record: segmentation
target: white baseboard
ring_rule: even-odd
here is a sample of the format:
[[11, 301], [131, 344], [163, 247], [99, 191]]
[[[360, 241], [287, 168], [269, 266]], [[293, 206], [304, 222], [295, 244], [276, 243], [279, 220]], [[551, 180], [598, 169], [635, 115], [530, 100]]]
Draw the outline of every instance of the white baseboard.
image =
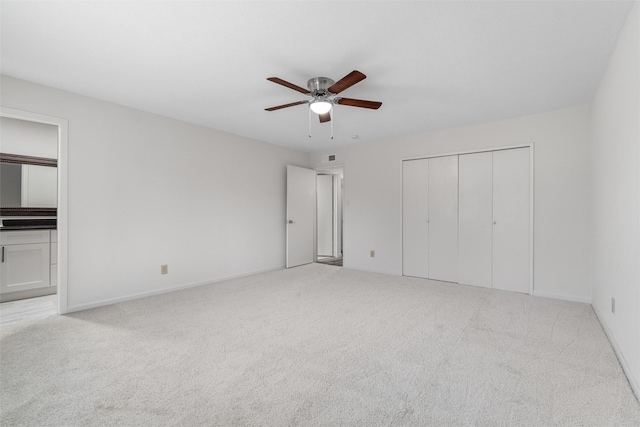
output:
[[272, 268], [260, 270], [234, 275], [208, 280], [179, 285], [167, 288], [141, 292], [121, 297], [107, 299], [89, 303], [71, 306], [67, 306], [67, 312], [59, 314], [65, 314], [104, 306], [127, 301], [141, 298], [153, 296], [186, 289], [215, 283], [238, 278], [279, 270], [286, 267], [282, 266], [280, 267]]
[[591, 305], [605, 333], [608, 338], [621, 365], [631, 387], [637, 399], [640, 401], [640, 387], [637, 381], [632, 375], [627, 362], [617, 343], [616, 339], [607, 325], [596, 304], [592, 301]]
[[586, 298], [571, 296], [560, 294], [550, 292], [538, 291], [534, 291], [532, 296], [540, 297], [556, 299], [568, 301], [588, 304], [592, 304], [591, 298]]

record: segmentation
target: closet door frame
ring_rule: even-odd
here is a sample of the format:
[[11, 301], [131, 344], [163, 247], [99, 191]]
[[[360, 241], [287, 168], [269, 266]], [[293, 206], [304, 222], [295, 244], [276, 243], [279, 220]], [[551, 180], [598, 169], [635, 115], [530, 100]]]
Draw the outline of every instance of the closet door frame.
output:
[[[472, 150], [448, 152], [435, 154], [407, 157], [402, 158], [401, 162], [412, 160], [425, 159], [448, 156], [500, 151], [521, 148], [529, 148], [529, 184], [529, 206], [530, 210], [529, 239], [529, 295], [534, 295], [534, 226], [535, 222], [534, 211], [534, 196], [535, 178], [534, 174], [535, 156], [535, 141], [513, 145], [482, 148]], [[400, 165], [400, 181], [402, 186], [403, 179], [402, 163]], [[402, 216], [401, 214], [400, 232], [403, 239], [403, 231]], [[402, 212], [403, 206], [402, 196], [401, 198], [400, 205], [400, 212]], [[399, 269], [402, 271], [402, 264]]]

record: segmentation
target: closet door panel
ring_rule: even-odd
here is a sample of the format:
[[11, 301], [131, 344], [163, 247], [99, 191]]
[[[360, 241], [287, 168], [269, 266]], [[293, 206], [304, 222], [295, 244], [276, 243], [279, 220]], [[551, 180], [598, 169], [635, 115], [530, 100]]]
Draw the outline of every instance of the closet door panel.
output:
[[429, 279], [457, 282], [458, 254], [458, 155], [429, 159], [429, 252]]
[[529, 148], [519, 148], [517, 149], [494, 151], [493, 156], [493, 189], [494, 202], [493, 249], [493, 288], [526, 293], [530, 292], [530, 159]]
[[492, 218], [493, 213], [492, 194], [492, 162], [493, 156], [491, 152], [459, 155], [459, 237], [458, 260], [458, 282], [464, 284], [492, 288], [492, 235], [493, 231]]
[[417, 277], [428, 278], [428, 235], [429, 231], [428, 222], [428, 159], [403, 161], [403, 271], [403, 275]]

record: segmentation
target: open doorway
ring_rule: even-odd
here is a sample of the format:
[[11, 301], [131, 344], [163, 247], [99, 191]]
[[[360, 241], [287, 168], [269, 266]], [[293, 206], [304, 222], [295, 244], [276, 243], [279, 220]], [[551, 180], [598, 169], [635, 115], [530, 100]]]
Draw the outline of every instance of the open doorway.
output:
[[317, 202], [316, 205], [316, 255], [317, 253], [316, 262], [336, 266], [343, 266], [343, 216], [342, 207], [343, 180], [344, 176], [342, 168], [332, 168], [317, 170], [316, 191]]
[[[3, 176], [12, 173], [12, 168], [18, 170], [15, 181], [19, 186], [14, 199], [3, 197], [0, 215], [0, 235], [3, 247], [3, 264], [0, 273], [0, 300], [7, 304], [41, 298], [48, 298], [46, 306], [39, 307], [49, 311], [49, 304], [53, 304], [55, 310], [61, 315], [67, 312], [67, 220], [66, 198], [67, 174], [66, 170], [68, 122], [64, 119], [1, 107], [0, 112], [3, 142], [2, 164], [8, 167]], [[4, 187], [11, 180], [3, 180]]]

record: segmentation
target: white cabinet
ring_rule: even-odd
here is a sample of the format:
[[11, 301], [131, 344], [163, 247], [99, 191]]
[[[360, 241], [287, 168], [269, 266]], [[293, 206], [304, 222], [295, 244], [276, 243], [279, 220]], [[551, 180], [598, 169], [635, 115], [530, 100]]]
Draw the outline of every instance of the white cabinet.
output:
[[2, 259], [0, 263], [0, 292], [3, 293], [34, 289], [50, 286], [50, 230], [30, 230], [26, 231], [0, 231], [0, 240], [2, 255]]

